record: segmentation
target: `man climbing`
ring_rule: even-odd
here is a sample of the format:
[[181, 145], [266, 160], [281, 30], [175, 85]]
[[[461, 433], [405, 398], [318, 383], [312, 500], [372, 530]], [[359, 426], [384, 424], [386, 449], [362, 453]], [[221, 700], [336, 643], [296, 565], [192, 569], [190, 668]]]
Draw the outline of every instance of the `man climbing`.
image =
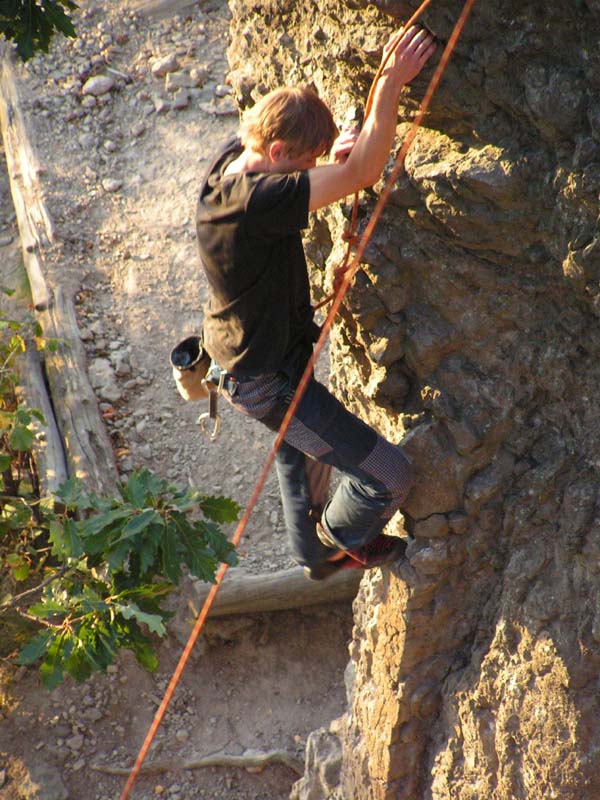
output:
[[[277, 431], [316, 341], [306, 264], [300, 233], [308, 225], [308, 212], [337, 201], [377, 182], [394, 142], [400, 89], [418, 74], [435, 50], [433, 39], [427, 31], [414, 27], [394, 34], [384, 48], [385, 67], [374, 91], [372, 109], [360, 134], [343, 134], [335, 141], [337, 130], [329, 109], [310, 89], [284, 88], [266, 95], [243, 119], [240, 138], [228, 143], [215, 159], [201, 188], [197, 211], [197, 233], [201, 258], [209, 284], [210, 298], [203, 326], [204, 346], [218, 367], [221, 390], [234, 407]], [[293, 556], [311, 579], [322, 579], [342, 568], [371, 568], [394, 562], [403, 556], [406, 546], [402, 539], [381, 532], [407, 495], [413, 480], [412, 466], [401, 448], [388, 442], [350, 412], [313, 377], [300, 403], [276, 458], [284, 514]], [[341, 470], [342, 478], [331, 499], [326, 499], [331, 467]], [[316, 166], [316, 159], [332, 151], [332, 163]]]

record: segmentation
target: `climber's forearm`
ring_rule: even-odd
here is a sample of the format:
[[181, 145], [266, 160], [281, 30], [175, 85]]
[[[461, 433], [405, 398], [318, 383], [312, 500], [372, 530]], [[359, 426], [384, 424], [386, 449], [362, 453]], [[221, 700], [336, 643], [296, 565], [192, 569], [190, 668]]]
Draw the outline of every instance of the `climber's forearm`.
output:
[[315, 210], [373, 184], [378, 180], [393, 145], [397, 121], [397, 109], [401, 90], [406, 83], [418, 74], [435, 49], [433, 38], [426, 31], [412, 28], [406, 32], [400, 31], [392, 36], [384, 50], [384, 69], [373, 91], [372, 106], [359, 137], [345, 162], [321, 166], [309, 170], [310, 186], [310, 209]]
[[366, 120], [356, 143], [345, 164], [355, 177], [356, 189], [361, 189], [374, 184], [380, 177], [394, 143], [398, 118], [398, 104], [402, 87], [395, 85], [391, 82], [380, 81], [375, 88], [371, 113]]
[[311, 191], [310, 196], [310, 209], [313, 210], [329, 204], [375, 183], [379, 178], [388, 157], [394, 141], [397, 119], [397, 107], [400, 93], [390, 86], [382, 86], [375, 94], [373, 109], [345, 163], [319, 166], [309, 170]]

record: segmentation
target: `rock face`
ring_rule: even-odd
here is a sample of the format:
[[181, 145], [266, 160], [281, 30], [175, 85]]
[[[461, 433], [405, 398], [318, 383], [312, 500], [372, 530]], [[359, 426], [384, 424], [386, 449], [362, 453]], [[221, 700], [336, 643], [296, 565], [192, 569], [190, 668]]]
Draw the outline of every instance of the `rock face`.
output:
[[[600, 181], [600, 6], [597, 0], [525, 4], [506, 0], [477, 4], [406, 163], [406, 169], [372, 241], [333, 337], [332, 372], [336, 391], [345, 402], [395, 442], [405, 437], [420, 477], [406, 507], [410, 559], [397, 574], [377, 571], [364, 578], [357, 603], [348, 714], [334, 725], [343, 752], [337, 795], [348, 800], [506, 800], [559, 797], [563, 800], [596, 800], [600, 795], [597, 674], [600, 666], [599, 366], [600, 344], [600, 228], [598, 216]], [[242, 106], [282, 83], [313, 83], [341, 123], [364, 102], [387, 32], [407, 18], [417, 3], [322, 0], [317, 17], [313, 0], [232, 1], [233, 41], [230, 51], [235, 95]], [[340, 255], [340, 235], [347, 207], [317, 215], [309, 246], [317, 284]], [[461, 4], [434, 0], [422, 20], [445, 43]], [[430, 68], [405, 92], [399, 120], [411, 117], [431, 73]], [[333, 796], [330, 786], [307, 775], [297, 792], [314, 800]], [[363, 221], [373, 204], [373, 193], [363, 194]]]

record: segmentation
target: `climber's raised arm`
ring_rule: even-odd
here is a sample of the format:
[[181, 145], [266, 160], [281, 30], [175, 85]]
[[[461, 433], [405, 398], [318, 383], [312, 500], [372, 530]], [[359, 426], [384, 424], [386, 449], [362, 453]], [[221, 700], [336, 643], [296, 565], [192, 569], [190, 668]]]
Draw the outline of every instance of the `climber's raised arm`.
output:
[[425, 30], [414, 26], [404, 32], [399, 30], [390, 39], [384, 48], [383, 59], [387, 59], [383, 72], [374, 89], [372, 108], [356, 141], [344, 162], [312, 167], [309, 171], [310, 185], [310, 209], [314, 210], [351, 194], [376, 182], [380, 176], [394, 141], [397, 122], [397, 108], [402, 87], [418, 74], [435, 50], [434, 38]]

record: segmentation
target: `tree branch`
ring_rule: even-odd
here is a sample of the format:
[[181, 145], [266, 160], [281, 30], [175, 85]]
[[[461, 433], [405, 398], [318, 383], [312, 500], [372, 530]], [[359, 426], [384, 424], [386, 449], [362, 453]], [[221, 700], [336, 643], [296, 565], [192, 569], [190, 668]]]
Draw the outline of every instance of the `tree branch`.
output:
[[[22, 617], [45, 627], [59, 630], [63, 628], [63, 623], [53, 623], [48, 621], [44, 619], [28, 613], [18, 607], [13, 607], [13, 610], [17, 613]], [[3, 608], [0, 612], [4, 610]]]
[[[40, 591], [52, 582], [63, 576], [67, 572], [69, 568], [67, 565], [63, 565], [58, 571], [44, 580], [39, 585], [14, 596], [8, 601], [0, 605], [0, 614], [19, 605], [20, 601], [24, 598], [35, 594]], [[24, 614], [23, 612], [19, 611], [19, 613]]]

